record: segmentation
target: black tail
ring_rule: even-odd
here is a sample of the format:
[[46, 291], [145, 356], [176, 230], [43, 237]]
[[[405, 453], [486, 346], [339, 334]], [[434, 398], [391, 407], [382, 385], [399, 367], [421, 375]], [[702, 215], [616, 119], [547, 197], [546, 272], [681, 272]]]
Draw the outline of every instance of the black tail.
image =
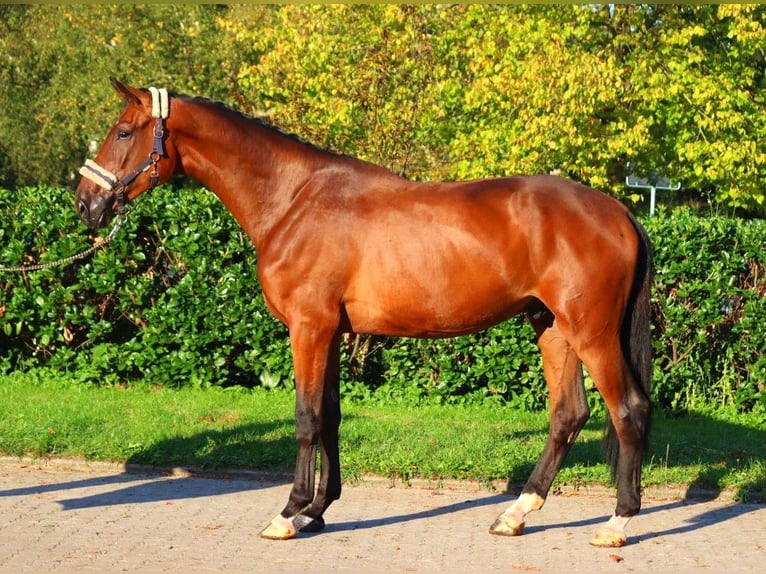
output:
[[[650, 392], [652, 372], [652, 360], [650, 291], [652, 278], [652, 249], [650, 240], [645, 230], [632, 214], [628, 214], [639, 238], [639, 253], [633, 285], [622, 328], [621, 337], [622, 349], [636, 383], [650, 405]], [[613, 483], [616, 476], [619, 453], [619, 446], [616, 432], [611, 419], [607, 414], [607, 425], [605, 439], [606, 459], [611, 468]], [[635, 413], [643, 418], [635, 423], [643, 426], [643, 443], [641, 447], [644, 455], [647, 451], [651, 413], [651, 408], [647, 408], [646, 413]]]

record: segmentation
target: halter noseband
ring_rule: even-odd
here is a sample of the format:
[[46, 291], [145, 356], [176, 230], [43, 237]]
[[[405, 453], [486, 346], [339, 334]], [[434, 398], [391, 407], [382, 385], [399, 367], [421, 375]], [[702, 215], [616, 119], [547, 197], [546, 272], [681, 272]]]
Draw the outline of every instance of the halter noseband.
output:
[[164, 138], [165, 134], [164, 120], [169, 116], [169, 102], [167, 90], [150, 87], [149, 90], [152, 96], [152, 116], [156, 119], [153, 131], [153, 147], [147, 158], [136, 168], [121, 178], [97, 164], [94, 160], [87, 159], [79, 171], [80, 175], [95, 183], [107, 191], [113, 191], [117, 197], [118, 214], [122, 214], [124, 210], [126, 188], [142, 173], [151, 168], [149, 191], [158, 185], [159, 180], [158, 163], [165, 154]]

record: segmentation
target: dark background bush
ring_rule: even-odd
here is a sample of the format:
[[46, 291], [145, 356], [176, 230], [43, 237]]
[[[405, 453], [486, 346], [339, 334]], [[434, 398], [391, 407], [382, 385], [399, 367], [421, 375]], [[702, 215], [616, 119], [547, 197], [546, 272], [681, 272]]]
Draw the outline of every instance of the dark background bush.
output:
[[[172, 386], [292, 386], [292, 367], [286, 328], [267, 312], [257, 279], [255, 251], [238, 225], [213, 195], [205, 190], [164, 187], [144, 196], [113, 243], [89, 258], [65, 267], [24, 274], [0, 273], [0, 371], [46, 367], [67, 372], [87, 384], [129, 384], [136, 381]], [[660, 408], [676, 411], [705, 406], [734, 405], [743, 411], [766, 403], [766, 297], [765, 222], [697, 215], [680, 208], [644, 220], [655, 247], [654, 334], [654, 393]], [[420, 402], [454, 402], [493, 399], [531, 410], [544, 407], [547, 394], [532, 329], [518, 317], [477, 335], [443, 340], [400, 340], [364, 337], [344, 339], [344, 395], [357, 399]], [[76, 221], [71, 191], [47, 187], [27, 187], [14, 191], [0, 190], [0, 266], [49, 261], [89, 247], [93, 234]], [[590, 393], [594, 407], [600, 404], [594, 391]]]

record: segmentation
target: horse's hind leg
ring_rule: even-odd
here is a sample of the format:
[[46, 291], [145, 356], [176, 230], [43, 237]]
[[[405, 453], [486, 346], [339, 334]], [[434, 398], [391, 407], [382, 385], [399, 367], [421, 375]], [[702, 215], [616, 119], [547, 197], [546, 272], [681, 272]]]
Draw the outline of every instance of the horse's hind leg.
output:
[[532, 511], [540, 509], [543, 505], [553, 480], [577, 436], [589, 417], [589, 410], [585, 396], [582, 368], [582, 364], [569, 343], [560, 332], [551, 314], [547, 310], [529, 317], [538, 337], [538, 342], [543, 359], [544, 374], [550, 395], [550, 426], [549, 435], [545, 448], [520, 496], [491, 526], [490, 533], [511, 536], [522, 534], [526, 515]]
[[624, 358], [619, 340], [615, 339], [610, 343], [595, 345], [581, 351], [584, 362], [606, 404], [609, 413], [611, 429], [606, 432], [607, 455], [612, 465], [612, 472], [617, 484], [617, 503], [614, 514], [608, 523], [599, 528], [590, 543], [595, 546], [616, 547], [623, 546], [627, 541], [625, 528], [630, 518], [639, 512], [641, 505], [641, 479], [642, 461], [649, 429], [650, 409], [649, 399], [636, 382]]

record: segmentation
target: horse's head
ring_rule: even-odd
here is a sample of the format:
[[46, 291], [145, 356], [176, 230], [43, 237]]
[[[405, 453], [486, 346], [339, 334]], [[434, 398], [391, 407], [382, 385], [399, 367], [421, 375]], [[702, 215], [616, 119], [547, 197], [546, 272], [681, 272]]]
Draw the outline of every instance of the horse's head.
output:
[[84, 176], [79, 183], [75, 196], [75, 206], [83, 222], [90, 227], [105, 227], [116, 213], [122, 212], [124, 204], [146, 191], [168, 180], [175, 172], [177, 155], [172, 143], [168, 138], [165, 123], [169, 110], [167, 93], [163, 90], [133, 88], [111, 78], [112, 85], [125, 101], [126, 105], [118, 120], [110, 129], [105, 140], [94, 161], [88, 160], [80, 172]]

